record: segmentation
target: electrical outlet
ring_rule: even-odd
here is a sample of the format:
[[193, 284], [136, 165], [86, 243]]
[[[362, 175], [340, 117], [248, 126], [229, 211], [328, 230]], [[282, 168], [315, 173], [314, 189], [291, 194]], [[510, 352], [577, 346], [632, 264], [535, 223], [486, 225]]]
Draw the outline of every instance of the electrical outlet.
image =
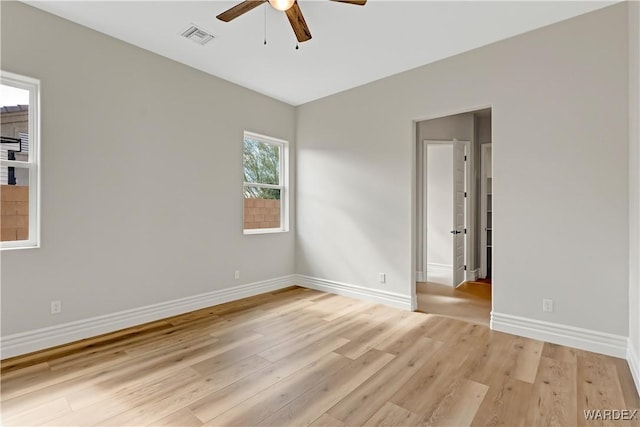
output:
[[234, 276], [235, 279], [239, 279], [240, 277], [240, 271], [238, 270], [236, 270]]
[[542, 306], [543, 312], [553, 312], [553, 300], [551, 299], [543, 299], [543, 308]]
[[57, 314], [61, 313], [62, 309], [62, 306], [61, 301], [57, 300], [55, 301], [51, 301], [50, 306], [50, 313], [53, 314]]
[[379, 273], [379, 282], [381, 283], [385, 283], [386, 281], [386, 274], [384, 273]]

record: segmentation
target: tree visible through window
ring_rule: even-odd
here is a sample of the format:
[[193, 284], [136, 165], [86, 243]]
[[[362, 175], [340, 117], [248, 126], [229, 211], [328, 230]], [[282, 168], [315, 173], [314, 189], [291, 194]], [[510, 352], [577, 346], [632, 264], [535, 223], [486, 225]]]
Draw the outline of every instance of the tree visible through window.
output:
[[243, 148], [244, 194], [244, 227], [245, 233], [272, 231], [286, 231], [285, 203], [286, 199], [286, 157], [287, 142], [272, 138], [245, 132]]
[[[268, 144], [258, 141], [250, 139], [244, 139], [244, 179], [246, 183], [268, 184], [279, 186], [280, 182], [279, 176], [280, 168], [280, 146]], [[258, 197], [266, 199], [278, 199], [279, 195], [278, 190], [257, 186], [246, 185], [245, 188], [245, 197]]]

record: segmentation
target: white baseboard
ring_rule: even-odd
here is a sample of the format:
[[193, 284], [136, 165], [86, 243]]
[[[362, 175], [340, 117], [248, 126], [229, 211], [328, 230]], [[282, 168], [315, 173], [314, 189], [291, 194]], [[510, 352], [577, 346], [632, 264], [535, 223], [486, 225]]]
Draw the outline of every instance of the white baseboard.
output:
[[635, 352], [635, 348], [632, 344], [630, 337], [628, 340], [627, 353], [626, 358], [636, 386], [639, 396], [640, 394], [640, 355]]
[[453, 271], [453, 265], [434, 263], [428, 263], [427, 266], [427, 271], [445, 272], [452, 273]]
[[295, 275], [290, 275], [277, 278], [238, 286], [142, 307], [109, 314], [26, 332], [0, 337], [0, 358], [3, 359], [36, 351], [107, 333], [184, 313], [251, 296], [292, 286], [295, 282]]
[[391, 306], [397, 308], [408, 310], [413, 310], [414, 303], [410, 295], [403, 295], [391, 292], [344, 283], [302, 275], [296, 275], [296, 284], [300, 286], [325, 292], [337, 294]]
[[448, 265], [432, 263], [428, 263], [427, 266], [426, 277], [426, 281], [436, 283], [446, 284], [452, 287], [453, 277], [453, 265]]
[[[471, 271], [466, 272], [465, 281], [474, 281], [478, 280], [480, 272], [479, 268]], [[424, 271], [416, 271], [416, 282], [426, 282], [427, 280]], [[449, 274], [452, 274], [452, 266], [447, 269], [441, 268], [440, 271], [443, 271]]]
[[628, 338], [624, 336], [586, 329], [528, 318], [492, 312], [490, 325], [493, 330], [522, 336], [548, 342], [621, 358], [627, 357], [628, 345]]
[[479, 276], [479, 269], [474, 269], [476, 270], [471, 270], [466, 272], [466, 280], [469, 281], [474, 281], [478, 280]]

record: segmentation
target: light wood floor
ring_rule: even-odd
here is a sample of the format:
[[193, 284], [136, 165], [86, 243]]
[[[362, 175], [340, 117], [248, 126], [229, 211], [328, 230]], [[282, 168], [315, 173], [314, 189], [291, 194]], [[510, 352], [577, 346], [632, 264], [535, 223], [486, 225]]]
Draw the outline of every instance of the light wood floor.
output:
[[[390, 425], [495, 426], [600, 425], [604, 422], [585, 423], [584, 409], [634, 409], [640, 406], [626, 361], [492, 331], [484, 326], [435, 315], [408, 312], [300, 288], [290, 288], [145, 325], [95, 340], [90, 340], [26, 357], [3, 361], [1, 379], [2, 425], [219, 426], [275, 426], [296, 425], [331, 426]], [[639, 421], [619, 421], [608, 425], [639, 425]]]
[[483, 325], [489, 326], [491, 307], [491, 285], [486, 283], [474, 282], [466, 282], [455, 288], [437, 283], [425, 282], [416, 283], [416, 290], [418, 302], [418, 310], [427, 313], [440, 315]]

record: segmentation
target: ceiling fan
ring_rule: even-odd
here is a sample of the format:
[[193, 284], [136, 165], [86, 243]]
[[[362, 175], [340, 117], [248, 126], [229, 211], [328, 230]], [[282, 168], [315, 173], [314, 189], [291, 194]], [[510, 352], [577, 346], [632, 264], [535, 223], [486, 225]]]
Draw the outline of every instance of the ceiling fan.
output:
[[[246, 0], [218, 15], [217, 18], [222, 21], [228, 22], [244, 14], [268, 1], [274, 9], [285, 12], [298, 41], [303, 42], [312, 38], [311, 34], [297, 1], [298, 0]], [[332, 1], [364, 6], [367, 0], [330, 0]]]

